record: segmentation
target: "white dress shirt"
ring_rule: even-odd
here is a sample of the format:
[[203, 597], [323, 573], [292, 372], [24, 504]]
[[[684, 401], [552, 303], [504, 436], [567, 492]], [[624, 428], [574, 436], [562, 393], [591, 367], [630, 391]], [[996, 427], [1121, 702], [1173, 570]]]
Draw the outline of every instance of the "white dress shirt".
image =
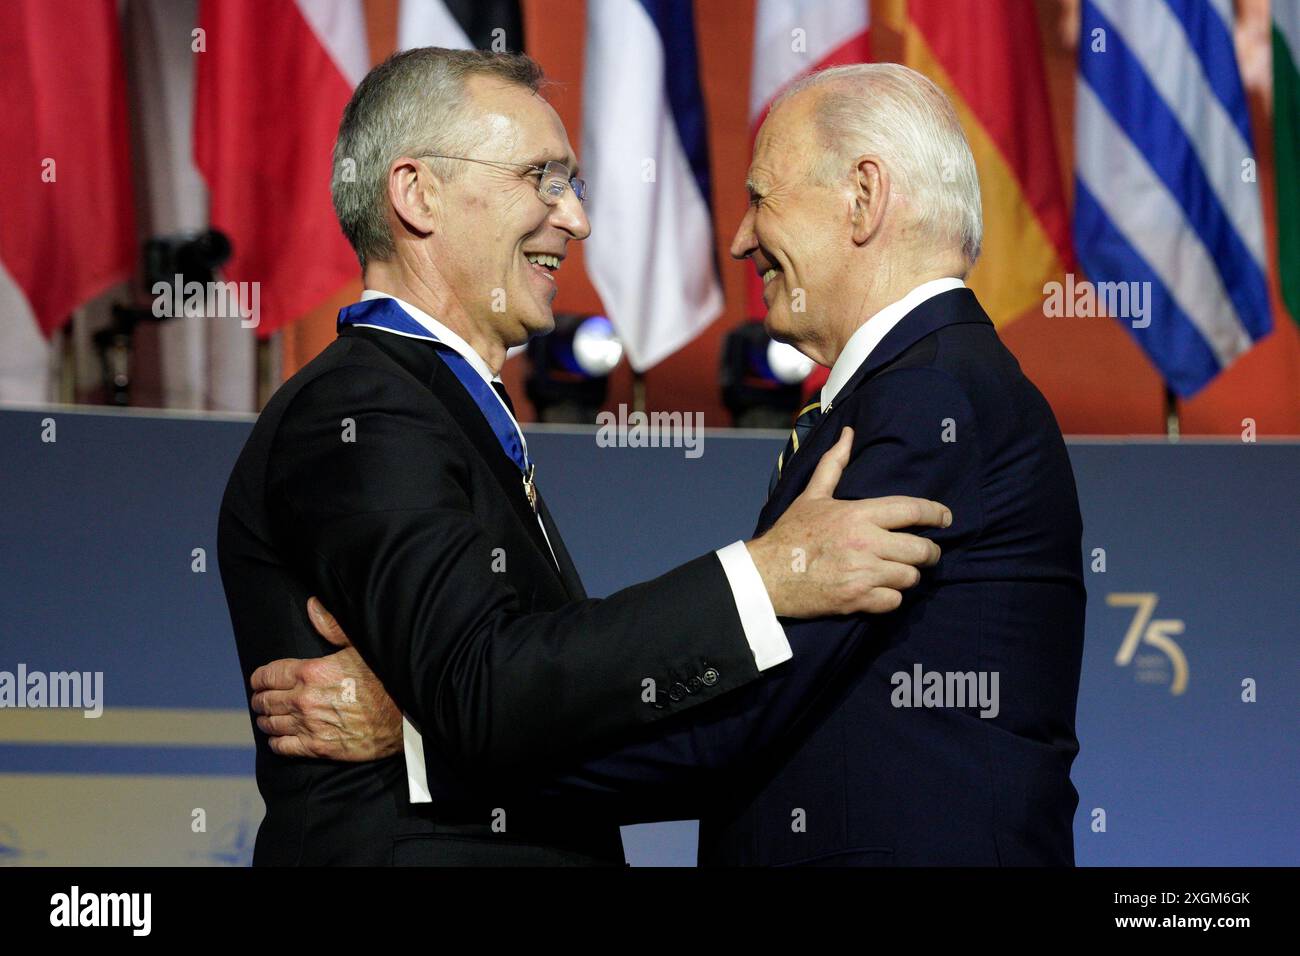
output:
[[962, 278], [948, 277], [928, 281], [916, 287], [901, 299], [885, 307], [865, 321], [852, 335], [835, 361], [820, 394], [821, 412], [829, 412], [835, 398], [883, 339], [905, 316], [925, 301], [941, 293], [965, 287]]
[[[784, 631], [777, 618], [761, 577], [743, 541], [737, 541], [716, 552], [732, 591], [741, 625], [759, 671], [763, 671], [791, 658], [792, 652]], [[362, 293], [362, 301], [391, 297], [413, 319], [442, 342], [462, 356], [487, 383], [500, 382], [499, 376], [494, 376], [486, 362], [464, 339], [431, 316], [409, 303], [383, 292], [367, 290]], [[403, 717], [404, 745], [410, 798], [413, 803], [430, 802], [421, 734]], [[496, 391], [491, 389], [517, 430], [527, 455], [527, 445], [521, 428]], [[420, 338], [414, 335], [357, 322], [358, 327], [374, 328], [392, 334]], [[539, 513], [538, 521], [549, 546], [551, 546]]]

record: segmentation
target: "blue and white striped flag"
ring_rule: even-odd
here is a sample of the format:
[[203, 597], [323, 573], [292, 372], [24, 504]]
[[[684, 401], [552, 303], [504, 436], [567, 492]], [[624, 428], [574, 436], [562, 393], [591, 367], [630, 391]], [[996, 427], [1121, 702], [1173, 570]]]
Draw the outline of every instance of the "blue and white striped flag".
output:
[[584, 249], [587, 270], [635, 370], [647, 370], [690, 341], [722, 312], [723, 298], [716, 266], [711, 210], [705, 114], [699, 83], [692, 3], [688, 0], [603, 0], [588, 4], [584, 90], [582, 170], [592, 189], [587, 211], [593, 232]]
[[1234, 51], [1231, 0], [1083, 0], [1077, 89], [1075, 241], [1079, 260], [1094, 283], [1143, 283], [1150, 312], [1139, 321], [1124, 321], [1177, 395], [1191, 396], [1272, 329], [1266, 274], [1267, 256], [1247, 103]]

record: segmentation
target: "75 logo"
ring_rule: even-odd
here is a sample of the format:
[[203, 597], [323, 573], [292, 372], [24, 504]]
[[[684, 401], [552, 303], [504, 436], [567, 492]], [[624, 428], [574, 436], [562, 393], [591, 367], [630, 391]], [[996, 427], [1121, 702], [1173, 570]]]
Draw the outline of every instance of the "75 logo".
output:
[[1107, 605], [1113, 607], [1133, 607], [1136, 611], [1115, 659], [1117, 666], [1127, 666], [1133, 659], [1139, 645], [1145, 643], [1163, 652], [1170, 660], [1173, 670], [1170, 692], [1174, 695], [1180, 695], [1185, 691], [1188, 678], [1188, 667], [1186, 659], [1181, 649], [1171, 636], [1184, 632], [1184, 621], [1171, 619], [1152, 619], [1159, 597], [1153, 593], [1115, 593], [1107, 595]]

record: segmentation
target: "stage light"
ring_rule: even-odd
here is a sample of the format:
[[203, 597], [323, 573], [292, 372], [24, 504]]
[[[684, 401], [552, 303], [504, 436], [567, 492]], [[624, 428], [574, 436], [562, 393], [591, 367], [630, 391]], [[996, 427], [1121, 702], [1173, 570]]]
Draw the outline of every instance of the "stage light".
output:
[[592, 424], [604, 403], [608, 390], [608, 376], [622, 359], [623, 348], [606, 316], [563, 313], [556, 316], [555, 329], [547, 335], [531, 340], [527, 347], [531, 369], [525, 384], [526, 395], [534, 406], [540, 421], [551, 423]]
[[767, 351], [767, 363], [774, 377], [783, 384], [801, 384], [812, 371], [815, 363], [792, 346], [782, 342], [770, 341]]
[[605, 316], [592, 316], [579, 323], [573, 337], [572, 348], [575, 361], [580, 368], [592, 377], [606, 377], [617, 365], [623, 356], [623, 346], [616, 336], [610, 321]]
[[792, 347], [772, 340], [767, 334], [761, 322], [745, 322], [727, 334], [723, 347], [720, 374], [724, 404], [731, 413], [735, 427], [788, 429], [800, 406], [802, 395], [801, 384], [812, 370], [813, 363]]

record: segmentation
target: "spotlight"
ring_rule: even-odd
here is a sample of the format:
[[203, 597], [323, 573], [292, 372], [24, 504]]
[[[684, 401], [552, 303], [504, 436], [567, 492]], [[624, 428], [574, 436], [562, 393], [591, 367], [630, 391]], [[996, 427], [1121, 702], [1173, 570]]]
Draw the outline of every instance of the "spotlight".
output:
[[524, 387], [542, 422], [555, 423], [590, 424], [594, 421], [608, 393], [608, 376], [621, 360], [623, 349], [607, 317], [563, 313], [556, 316], [555, 329], [547, 335], [531, 340], [527, 346], [531, 369]]
[[572, 352], [576, 365], [589, 376], [602, 378], [607, 376], [617, 365], [623, 355], [623, 347], [615, 335], [610, 321], [605, 316], [592, 316], [579, 323], [573, 335]]
[[791, 346], [771, 340], [760, 322], [745, 322], [727, 334], [723, 347], [720, 375], [724, 403], [731, 414], [735, 427], [787, 429], [800, 406], [802, 384], [815, 364]]
[[792, 346], [774, 340], [769, 342], [766, 355], [768, 366], [775, 378], [784, 384], [800, 385], [813, 370], [815, 363]]

